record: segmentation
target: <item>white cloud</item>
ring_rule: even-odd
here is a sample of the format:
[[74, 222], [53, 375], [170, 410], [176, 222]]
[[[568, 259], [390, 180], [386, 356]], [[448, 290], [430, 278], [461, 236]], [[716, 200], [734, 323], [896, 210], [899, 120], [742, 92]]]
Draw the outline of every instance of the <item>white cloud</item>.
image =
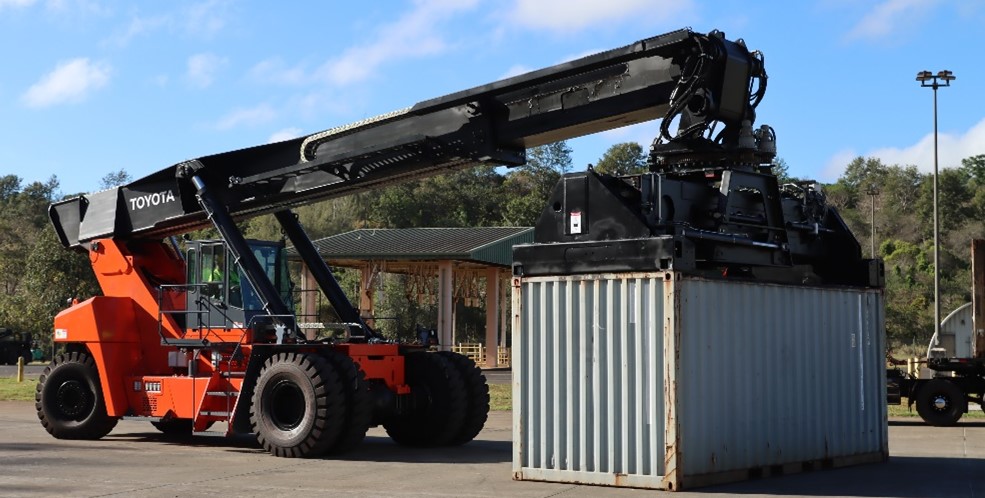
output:
[[96, 0], [46, 0], [45, 7], [48, 12], [72, 16], [77, 20], [79, 15], [89, 15], [106, 16], [112, 14], [112, 8], [106, 5], [102, 5]]
[[213, 36], [224, 28], [228, 17], [228, 9], [230, 2], [227, 0], [208, 0], [191, 6], [184, 14], [184, 28], [187, 33], [200, 37], [208, 38]]
[[36, 0], [0, 0], [0, 10], [7, 8], [21, 8], [30, 6], [36, 2]]
[[561, 32], [574, 32], [593, 25], [607, 25], [613, 22], [636, 17], [666, 20], [676, 19], [693, 8], [693, 2], [689, 0], [609, 0], [605, 1], [591, 0], [516, 0], [508, 16], [510, 21], [529, 28], [544, 29]]
[[524, 65], [514, 65], [509, 68], [499, 79], [505, 79], [527, 73], [534, 69]]
[[[225, 0], [208, 0], [193, 5], [182, 10], [155, 16], [144, 17], [135, 15], [130, 19], [129, 23], [112, 33], [103, 43], [119, 47], [123, 47], [129, 44], [134, 38], [160, 30], [164, 30], [171, 33], [183, 33], [188, 36], [198, 38], [212, 38], [226, 26], [229, 2]], [[1, 2], [12, 0], [0, 0]]]
[[106, 39], [104, 43], [119, 47], [123, 47], [129, 44], [131, 40], [138, 36], [147, 34], [154, 31], [167, 27], [171, 22], [170, 16], [157, 16], [155, 17], [133, 17], [128, 24], [111, 35]]
[[660, 120], [654, 120], [605, 131], [599, 134], [609, 143], [608, 146], [626, 142], [637, 142], [646, 150], [648, 150], [652, 142], [660, 133]]
[[904, 31], [922, 20], [928, 11], [935, 7], [939, 0], [886, 0], [874, 7], [845, 35], [848, 40], [865, 39], [885, 39], [896, 33]]
[[61, 63], [52, 71], [43, 77], [23, 94], [22, 101], [30, 107], [39, 108], [65, 103], [81, 102], [92, 92], [106, 85], [110, 78], [111, 68], [106, 62], [92, 62], [87, 58], [77, 58], [70, 61]]
[[826, 183], [833, 183], [840, 177], [849, 163], [860, 155], [853, 149], [844, 149], [835, 153], [827, 162], [823, 168], [821, 173], [815, 180]]
[[302, 131], [300, 128], [290, 127], [274, 132], [268, 139], [268, 143], [274, 143], [292, 139], [296, 138], [300, 136]]
[[[985, 154], [985, 118], [963, 133], [938, 133], [938, 160], [940, 168], [959, 167], [962, 159], [979, 154]], [[903, 148], [889, 147], [875, 149], [861, 155], [865, 157], [877, 157], [886, 165], [914, 165], [924, 173], [932, 172], [934, 157], [933, 133], [929, 133], [914, 144]], [[832, 157], [824, 171], [827, 180], [834, 180], [844, 172], [845, 167], [853, 158], [859, 156], [852, 150], [844, 150]]]
[[276, 118], [277, 112], [268, 104], [264, 103], [250, 108], [241, 108], [235, 109], [219, 119], [214, 125], [217, 130], [227, 130], [242, 126], [253, 126], [266, 123]]
[[317, 72], [318, 77], [334, 85], [344, 86], [364, 80], [372, 75], [379, 66], [396, 59], [420, 57], [438, 54], [448, 49], [448, 44], [441, 36], [437, 25], [460, 11], [471, 9], [477, 4], [477, 0], [419, 0], [414, 3], [414, 9], [394, 22], [379, 27], [370, 43], [350, 47], [339, 56], [326, 62]]
[[[963, 134], [939, 133], [938, 142], [938, 161], [941, 168], [961, 166], [961, 159], [971, 156], [985, 153], [985, 119], [983, 119]], [[885, 164], [916, 165], [922, 171], [927, 172], [932, 171], [933, 163], [933, 133], [929, 133], [913, 145], [903, 148], [883, 148], [875, 150], [866, 155], [880, 158]]]
[[293, 86], [305, 84], [311, 82], [311, 76], [307, 74], [305, 69], [302, 64], [294, 67], [288, 67], [281, 58], [271, 58], [262, 61], [254, 65], [248, 72], [250, 78], [261, 83]]
[[590, 49], [574, 54], [570, 54], [566, 55], [560, 59], [557, 63], [559, 64], [572, 61], [579, 59], [602, 52], [604, 50], [598, 49]]
[[211, 85], [215, 78], [215, 74], [228, 63], [227, 59], [208, 53], [202, 53], [188, 57], [187, 66], [186, 79], [193, 85], [199, 88], [205, 88]]

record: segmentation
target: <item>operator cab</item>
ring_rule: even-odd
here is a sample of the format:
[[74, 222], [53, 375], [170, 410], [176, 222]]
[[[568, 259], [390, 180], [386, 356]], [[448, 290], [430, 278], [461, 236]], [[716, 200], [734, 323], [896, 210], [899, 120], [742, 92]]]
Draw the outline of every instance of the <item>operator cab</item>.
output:
[[[188, 290], [186, 294], [186, 310], [198, 312], [188, 314], [187, 328], [250, 328], [258, 316], [266, 316], [262, 301], [242, 269], [234, 260], [232, 253], [222, 241], [214, 240], [188, 241], [186, 261]], [[293, 302], [284, 243], [254, 240], [247, 240], [249, 247], [265, 272], [265, 276], [273, 283], [285, 305], [293, 312]]]

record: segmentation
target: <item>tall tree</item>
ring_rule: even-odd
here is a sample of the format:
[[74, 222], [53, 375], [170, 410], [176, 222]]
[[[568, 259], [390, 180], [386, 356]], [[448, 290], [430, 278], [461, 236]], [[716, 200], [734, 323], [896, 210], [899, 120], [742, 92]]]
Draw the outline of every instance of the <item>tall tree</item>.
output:
[[961, 160], [962, 165], [961, 169], [965, 171], [968, 176], [979, 186], [985, 186], [985, 154], [981, 154], [968, 157]]
[[45, 351], [49, 350], [51, 343], [50, 333], [54, 316], [67, 307], [69, 301], [73, 299], [83, 300], [101, 293], [95, 278], [87, 255], [73, 251], [65, 250], [57, 238], [50, 224], [46, 224], [38, 233], [34, 246], [23, 262], [25, 269], [22, 288], [11, 301], [16, 311], [8, 313], [6, 319], [19, 330], [31, 333]]
[[507, 194], [504, 199], [503, 216], [504, 223], [511, 226], [531, 226], [535, 224], [562, 174], [570, 170], [572, 161], [570, 156], [571, 150], [564, 141], [527, 150], [527, 164], [509, 172], [502, 188]]
[[609, 147], [600, 159], [594, 168], [596, 172], [619, 176], [643, 173], [647, 171], [646, 160], [646, 156], [641, 145], [636, 142], [626, 142], [615, 144]]
[[107, 189], [127, 184], [132, 180], [131, 176], [125, 169], [120, 169], [120, 170], [108, 173], [100, 179], [100, 189]]
[[772, 172], [777, 178], [778, 183], [781, 185], [797, 181], [797, 178], [790, 176], [788, 163], [782, 158], [776, 157], [772, 164]]
[[871, 185], [883, 185], [887, 169], [880, 159], [857, 157], [846, 166], [846, 170], [838, 180], [838, 183], [845, 187], [846, 195], [845, 206], [854, 208], [865, 194], [866, 189]]
[[[968, 186], [968, 179], [964, 171], [952, 168], [947, 168], [938, 171], [938, 188], [937, 203], [940, 232], [943, 236], [960, 225], [970, 213], [969, 205], [973, 195]], [[923, 182], [917, 206], [919, 215], [928, 237], [932, 236], [934, 203], [933, 186], [933, 181]]]

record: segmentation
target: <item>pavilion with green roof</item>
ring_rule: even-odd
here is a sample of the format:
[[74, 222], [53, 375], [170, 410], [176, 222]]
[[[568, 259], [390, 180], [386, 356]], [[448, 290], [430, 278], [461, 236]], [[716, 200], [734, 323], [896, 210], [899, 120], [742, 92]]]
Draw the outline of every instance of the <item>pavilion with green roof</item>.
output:
[[[356, 268], [361, 271], [359, 301], [359, 312], [370, 321], [373, 317], [375, 284], [384, 272], [410, 275], [408, 294], [423, 300], [430, 300], [438, 304], [437, 331], [441, 350], [448, 350], [455, 341], [454, 326], [454, 303], [461, 299], [476, 307], [484, 295], [486, 314], [486, 367], [498, 366], [497, 345], [504, 344], [508, 304], [505, 297], [512, 265], [512, 249], [514, 245], [533, 242], [533, 227], [477, 227], [462, 228], [359, 229], [313, 241], [321, 257], [332, 267]], [[305, 267], [302, 280], [302, 315], [314, 316], [316, 304], [313, 299], [306, 299], [317, 286]], [[297, 254], [289, 247], [289, 256], [297, 260]]]

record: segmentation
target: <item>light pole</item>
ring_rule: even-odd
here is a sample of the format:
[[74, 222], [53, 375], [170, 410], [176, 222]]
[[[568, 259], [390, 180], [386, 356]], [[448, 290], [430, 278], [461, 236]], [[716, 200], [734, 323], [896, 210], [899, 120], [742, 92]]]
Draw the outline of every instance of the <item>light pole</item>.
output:
[[933, 89], [934, 116], [934, 165], [933, 188], [933, 233], [934, 255], [934, 301], [935, 305], [934, 324], [935, 335], [940, 333], [940, 296], [939, 285], [940, 281], [939, 268], [939, 227], [938, 192], [938, 130], [937, 107], [937, 91], [939, 87], [947, 87], [956, 78], [950, 70], [942, 70], [935, 75], [925, 70], [918, 73], [916, 77], [917, 81], [921, 82], [921, 87], [929, 87]]
[[875, 226], [874, 222], [875, 204], [875, 197], [879, 195], [880, 191], [875, 183], [871, 183], [865, 192], [871, 197], [870, 209], [870, 257], [874, 260], [876, 256], [875, 249]]

